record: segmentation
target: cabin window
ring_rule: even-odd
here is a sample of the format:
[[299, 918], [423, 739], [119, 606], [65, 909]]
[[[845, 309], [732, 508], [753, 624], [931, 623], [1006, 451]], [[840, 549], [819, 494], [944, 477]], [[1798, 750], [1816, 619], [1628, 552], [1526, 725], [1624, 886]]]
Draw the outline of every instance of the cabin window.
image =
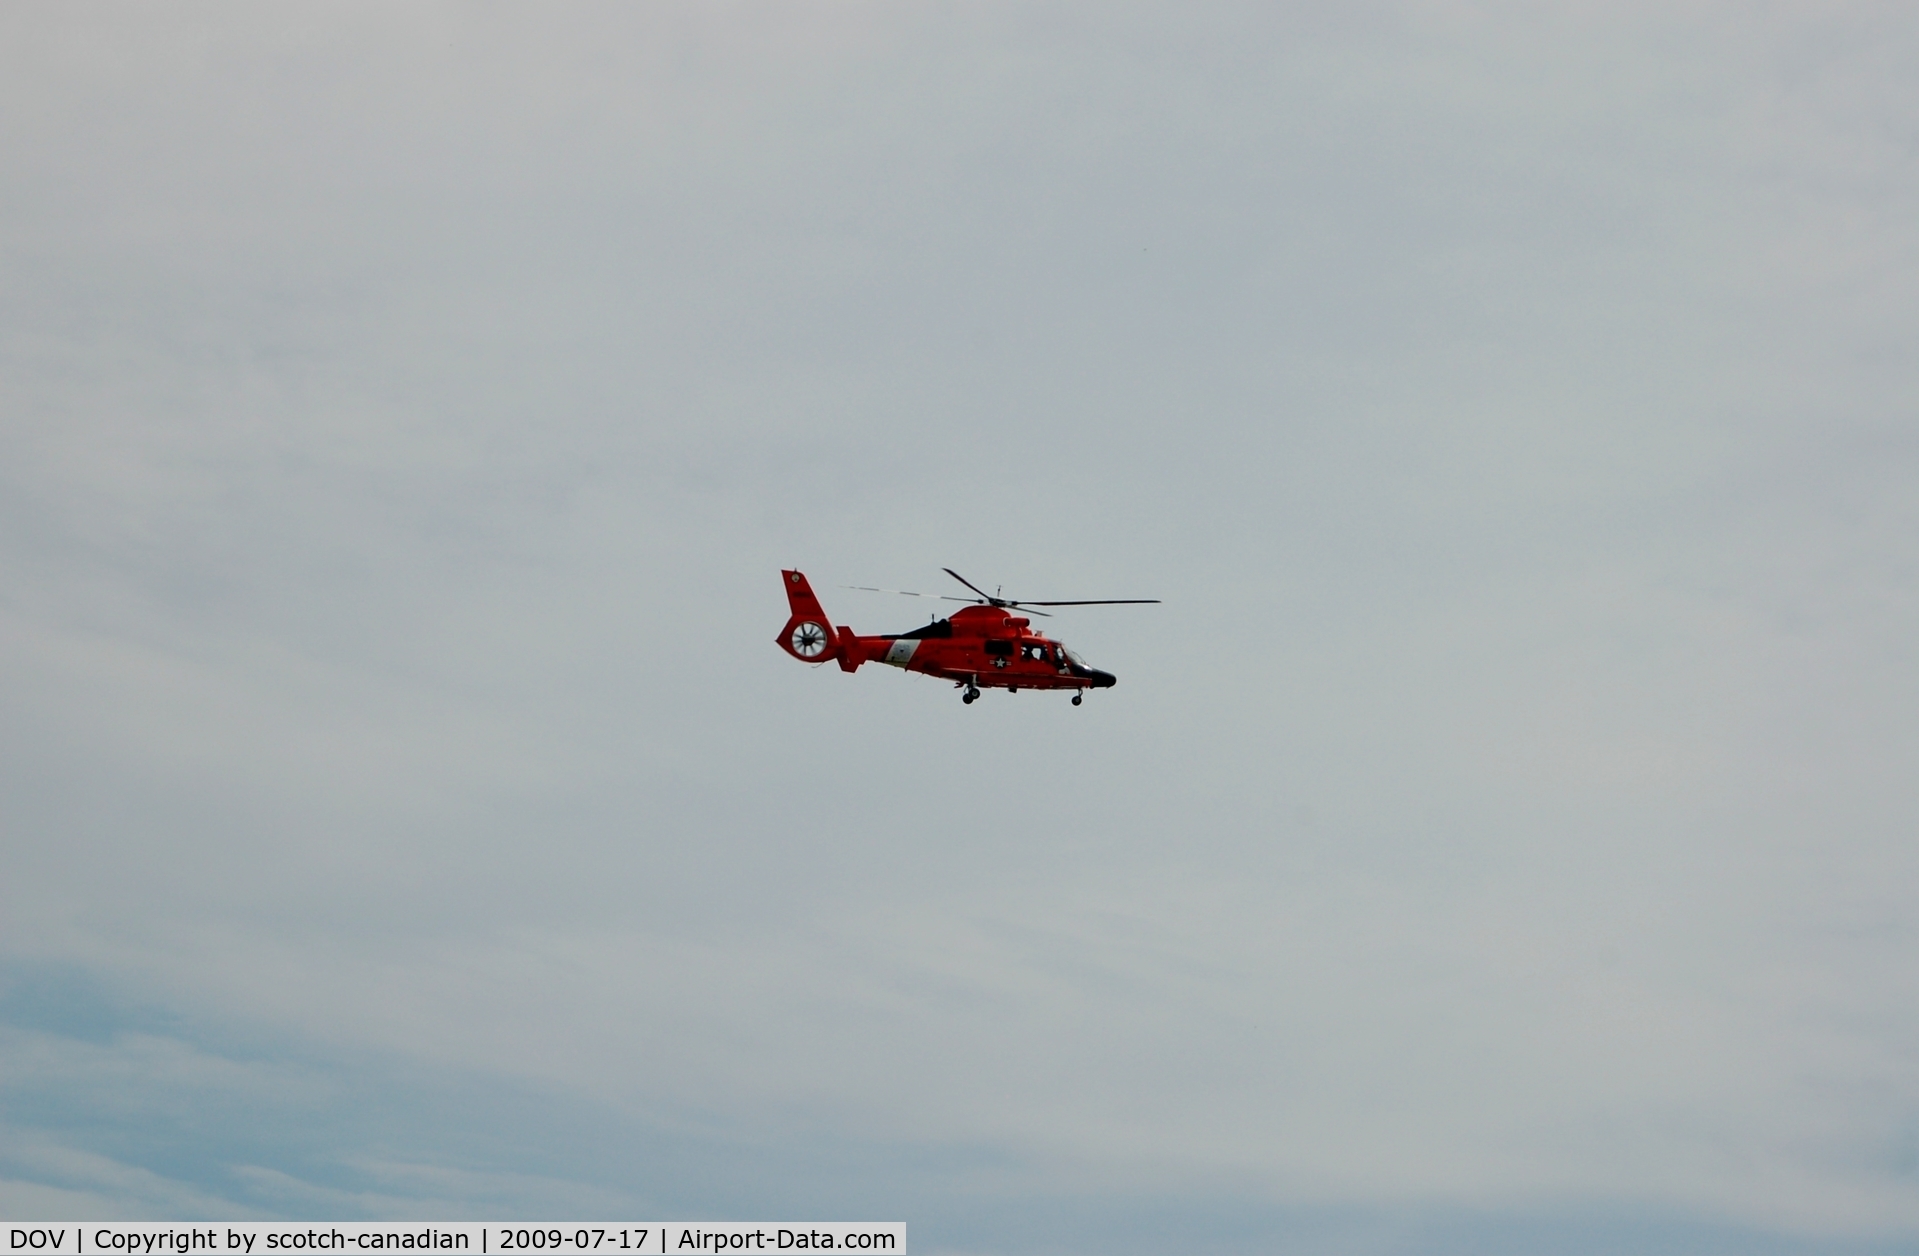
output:
[[988, 656], [1010, 657], [1014, 651], [1014, 642], [1006, 640], [987, 639], [984, 643], [984, 651]]
[[1029, 643], [1023, 647], [1021, 656], [1023, 660], [1029, 661], [1048, 662], [1050, 657], [1047, 647], [1043, 644]]

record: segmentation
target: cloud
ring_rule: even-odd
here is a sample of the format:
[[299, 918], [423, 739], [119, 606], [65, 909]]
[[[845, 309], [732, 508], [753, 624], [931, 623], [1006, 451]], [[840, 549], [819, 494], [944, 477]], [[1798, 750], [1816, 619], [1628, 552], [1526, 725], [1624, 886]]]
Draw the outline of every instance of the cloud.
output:
[[[1208, 1211], [1251, 1249], [1296, 1226], [1333, 1244], [1623, 1236], [1647, 1245], [1898, 1243], [1913, 1233], [1912, 800], [1911, 328], [1910, 19], [1891, 9], [1544, 14], [1498, 6], [1388, 6], [1366, 14], [1231, 8], [1173, 18], [1151, 9], [582, 10], [567, 22], [461, 10], [9, 17], [0, 143], [15, 177], [0, 235], [15, 298], [0, 310], [0, 724], [8, 1121], [22, 1140], [7, 1199], [128, 1213], [397, 1215], [916, 1209], [954, 1250], [1005, 1246], [967, 1212], [1030, 1221], [1036, 1250], [1124, 1198], [1140, 1233], [1173, 1233]], [[781, 565], [809, 570], [838, 623], [893, 630], [913, 615], [837, 585], [922, 586], [946, 564], [1029, 597], [1165, 597], [1047, 624], [1122, 683], [1077, 710], [1028, 693], [964, 709], [925, 679], [798, 669], [771, 648]]]

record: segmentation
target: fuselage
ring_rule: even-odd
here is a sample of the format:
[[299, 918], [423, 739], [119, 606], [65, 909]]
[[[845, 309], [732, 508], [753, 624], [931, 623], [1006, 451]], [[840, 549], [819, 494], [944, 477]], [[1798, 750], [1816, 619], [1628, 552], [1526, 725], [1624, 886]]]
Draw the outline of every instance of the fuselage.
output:
[[1111, 687], [1117, 680], [1112, 674], [1086, 666], [1062, 644], [1032, 630], [1029, 619], [992, 606], [971, 606], [915, 631], [895, 635], [841, 638], [841, 665], [849, 671], [868, 660], [984, 687], [1076, 690]]

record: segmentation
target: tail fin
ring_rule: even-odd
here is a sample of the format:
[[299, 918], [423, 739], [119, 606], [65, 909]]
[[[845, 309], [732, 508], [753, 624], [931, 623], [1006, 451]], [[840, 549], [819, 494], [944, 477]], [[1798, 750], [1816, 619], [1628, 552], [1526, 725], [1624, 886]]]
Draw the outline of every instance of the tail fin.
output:
[[803, 574], [794, 569], [781, 572], [791, 611], [790, 618], [775, 641], [793, 657], [809, 663], [826, 662], [840, 653], [837, 638], [824, 611]]

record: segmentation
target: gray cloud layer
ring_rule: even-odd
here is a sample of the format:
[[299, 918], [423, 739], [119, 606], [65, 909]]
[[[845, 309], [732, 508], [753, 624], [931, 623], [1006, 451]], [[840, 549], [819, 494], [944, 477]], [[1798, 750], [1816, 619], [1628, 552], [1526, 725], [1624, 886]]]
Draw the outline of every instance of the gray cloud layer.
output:
[[[7, 1035], [8, 1213], [86, 1208], [179, 1215], [731, 1209], [806, 1197], [1028, 1219], [1146, 1198], [1141, 1224], [1282, 1215], [1328, 1243], [1389, 1243], [1399, 1216], [1626, 1218], [1636, 1243], [1907, 1241], [1919, 1226], [1919, 971], [1911, 926], [1915, 675], [1915, 20], [1900, 6], [1539, 10], [1490, 6], [1120, 8], [958, 5], [814, 8], [11, 9], [0, 45], [0, 524]], [[944, 564], [1030, 597], [1163, 596], [1165, 607], [1077, 611], [1048, 625], [1122, 683], [1078, 710], [1036, 694], [961, 705], [929, 680], [801, 668], [775, 651], [781, 565], [807, 569], [839, 622], [897, 631], [922, 610], [834, 586], [930, 587]], [[590, 1153], [515, 1146], [515, 1121]], [[955, 1221], [940, 1242], [998, 1247]]]

